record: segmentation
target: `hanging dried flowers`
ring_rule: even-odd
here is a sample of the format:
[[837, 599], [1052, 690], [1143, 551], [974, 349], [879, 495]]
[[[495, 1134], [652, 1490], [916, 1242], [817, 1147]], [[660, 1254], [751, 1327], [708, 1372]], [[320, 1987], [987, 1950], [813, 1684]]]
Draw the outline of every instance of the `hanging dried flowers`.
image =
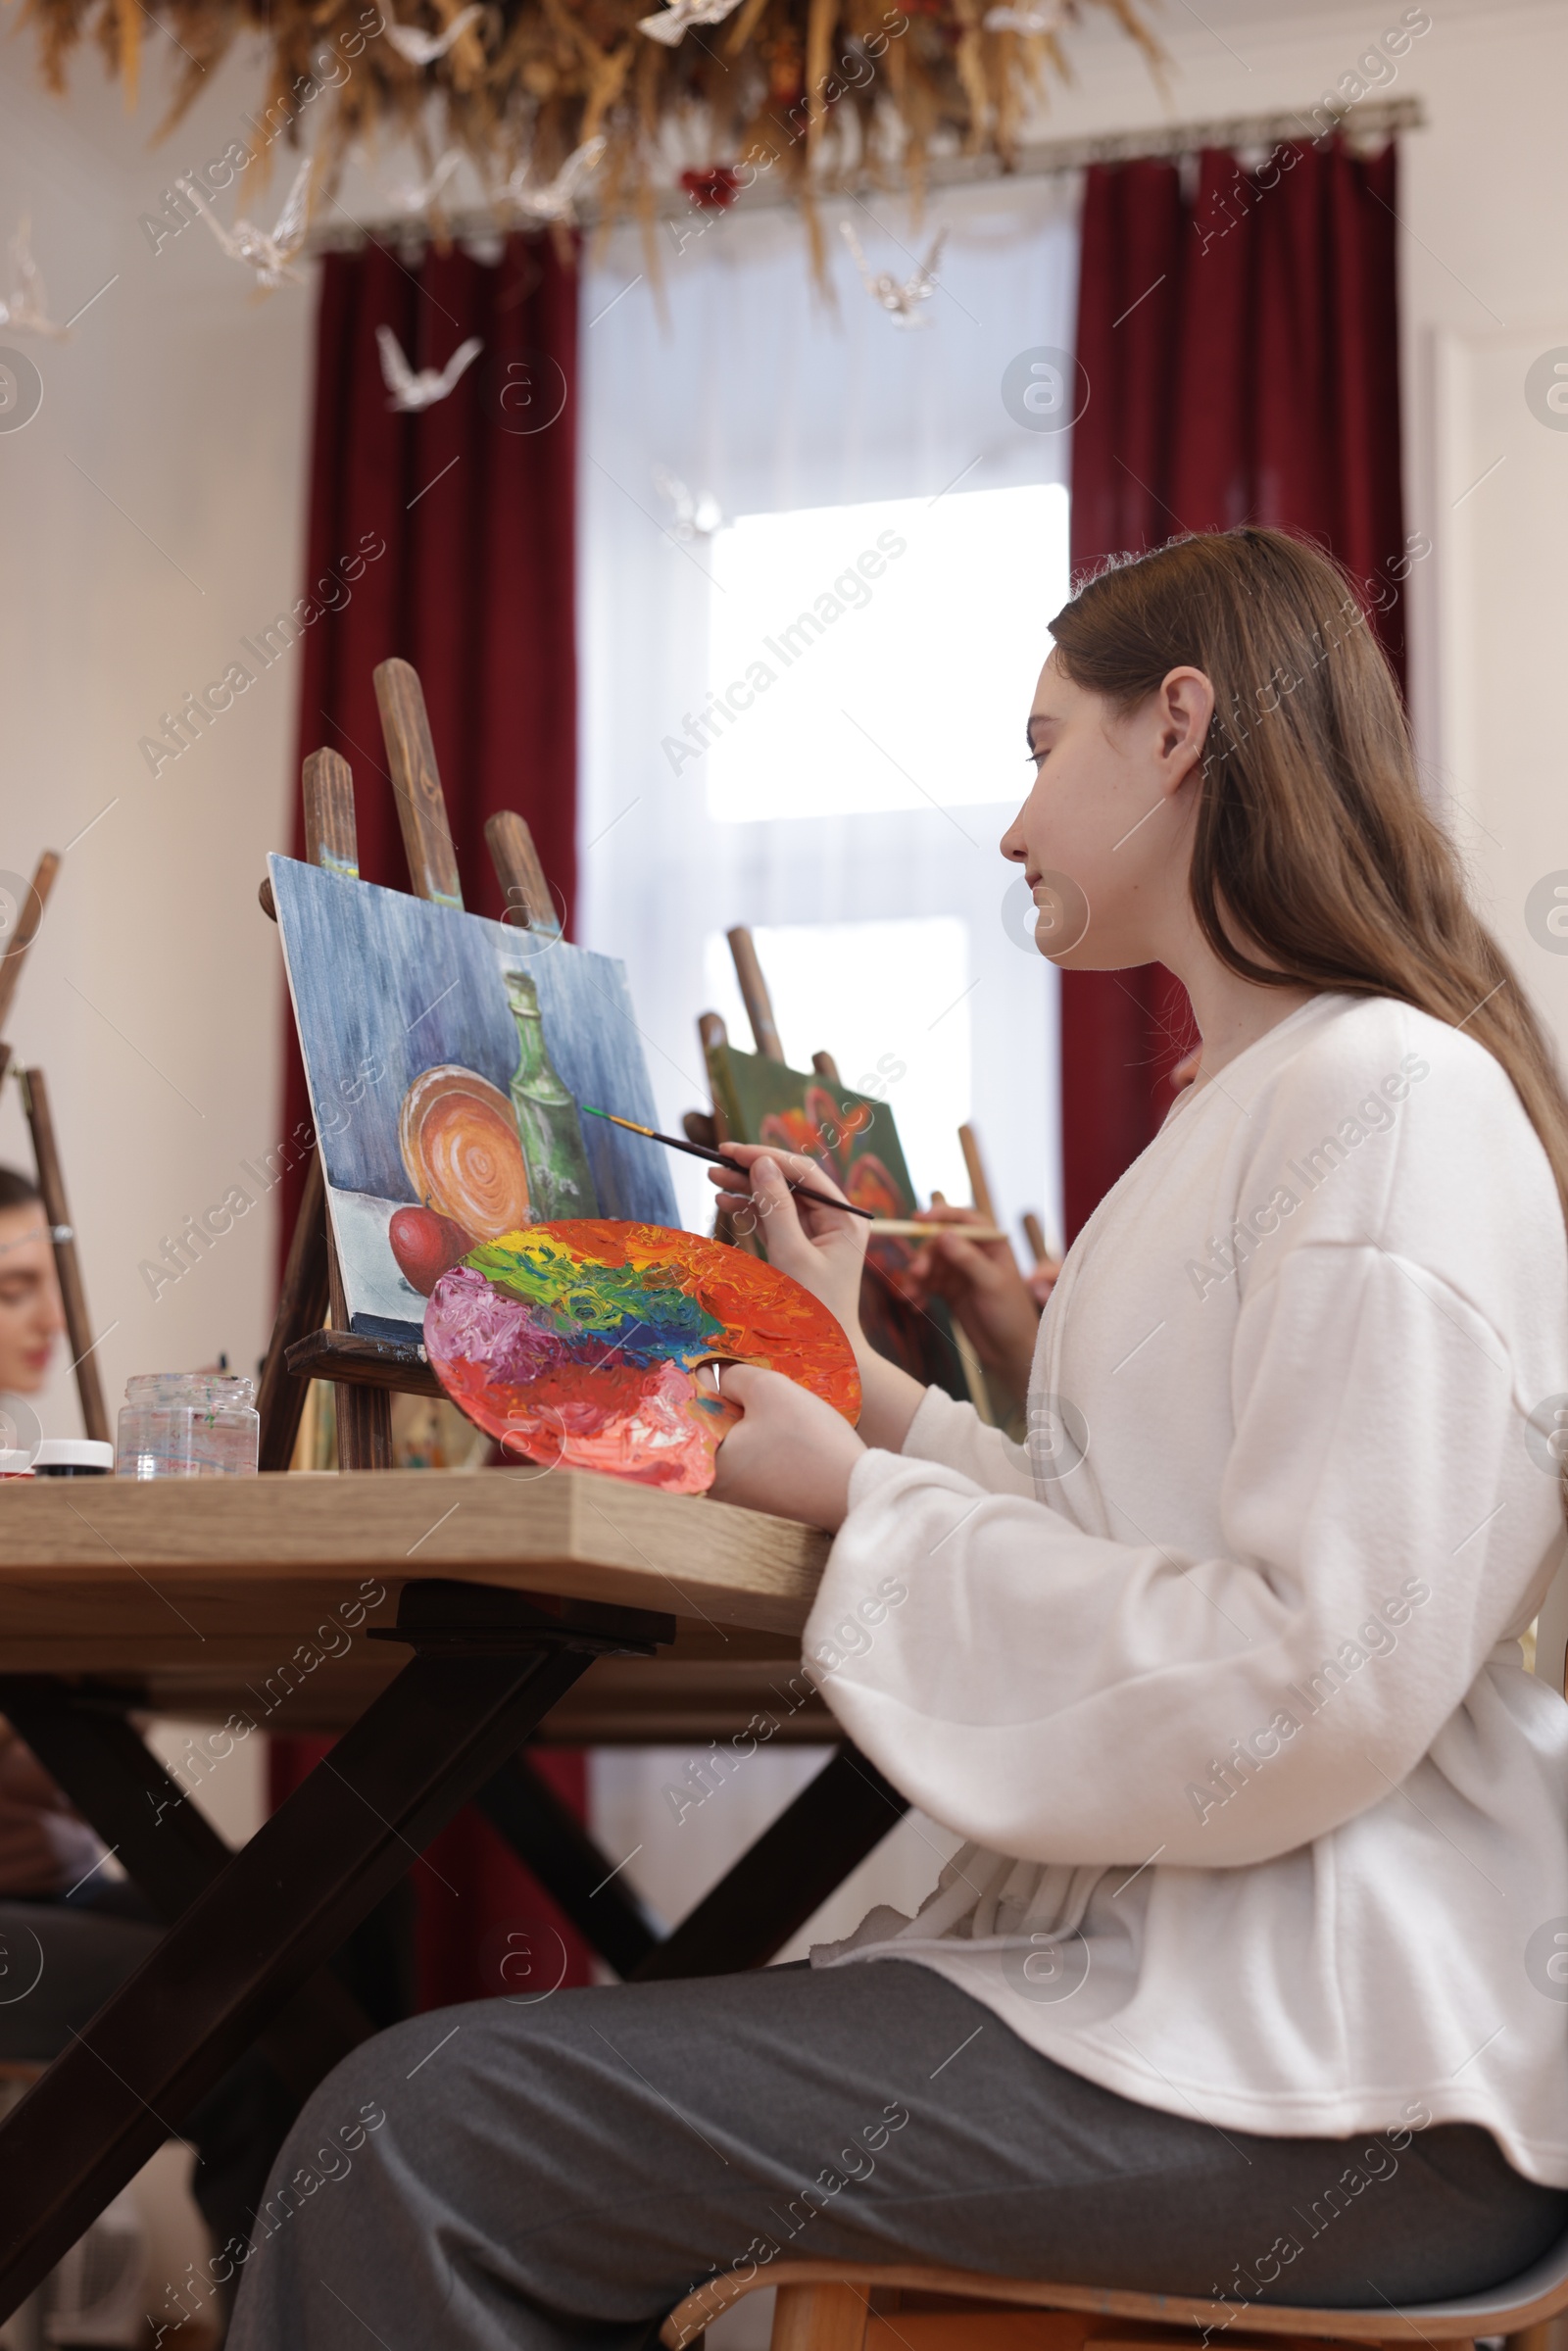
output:
[[317, 160], [310, 210], [331, 189], [350, 147], [409, 137], [426, 160], [443, 148], [467, 155], [500, 220], [571, 217], [568, 204], [533, 202], [565, 185], [572, 206], [590, 173], [599, 213], [649, 212], [659, 191], [683, 182], [695, 204], [716, 209], [760, 174], [775, 174], [797, 196], [824, 193], [853, 174], [897, 171], [918, 184], [925, 159], [940, 147], [1009, 160], [1024, 122], [1052, 80], [1068, 76], [1061, 34], [1096, 11], [1114, 21], [1157, 69], [1161, 57], [1148, 23], [1146, 0], [24, 0], [49, 86], [64, 91], [68, 58], [82, 39], [95, 39], [133, 106], [148, 24], [163, 26], [186, 58], [159, 136], [172, 129], [236, 39], [251, 35], [270, 47], [268, 98], [231, 153], [231, 176], [278, 137], [297, 145], [306, 131]]

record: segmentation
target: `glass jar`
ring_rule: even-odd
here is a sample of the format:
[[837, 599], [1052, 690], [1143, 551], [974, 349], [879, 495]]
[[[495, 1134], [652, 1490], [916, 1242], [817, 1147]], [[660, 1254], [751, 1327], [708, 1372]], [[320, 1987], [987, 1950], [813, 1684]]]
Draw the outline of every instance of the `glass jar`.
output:
[[126, 1382], [126, 1399], [119, 1414], [116, 1475], [124, 1478], [239, 1476], [257, 1474], [260, 1425], [255, 1403], [255, 1382], [245, 1377], [198, 1372], [139, 1375]]

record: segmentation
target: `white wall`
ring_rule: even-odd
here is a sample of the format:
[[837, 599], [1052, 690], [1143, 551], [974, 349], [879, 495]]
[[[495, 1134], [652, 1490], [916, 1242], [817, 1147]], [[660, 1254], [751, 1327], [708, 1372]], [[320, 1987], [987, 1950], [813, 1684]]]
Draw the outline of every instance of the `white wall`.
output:
[[[66, 318], [111, 279], [64, 345], [0, 334], [32, 356], [44, 378], [44, 404], [29, 425], [0, 436], [0, 868], [27, 876], [41, 848], [70, 850], [8, 1031], [18, 1056], [48, 1071], [111, 1413], [130, 1372], [196, 1365], [225, 1350], [234, 1369], [252, 1369], [270, 1325], [274, 1258], [272, 1204], [263, 1200], [202, 1263], [155, 1300], [137, 1268], [167, 1235], [240, 1180], [238, 1162], [277, 1142], [281, 972], [275, 933], [255, 903], [267, 850], [288, 845], [296, 666], [286, 657], [155, 781], [136, 746], [185, 692], [218, 677], [247, 636], [300, 593], [313, 290], [289, 286], [261, 302], [199, 221], [156, 253], [137, 222], [179, 168], [222, 150], [263, 89], [256, 67], [227, 68], [172, 143], [153, 153], [147, 143], [167, 97], [166, 41], [150, 36], [140, 112], [128, 119], [90, 48], [75, 61], [69, 103], [50, 101], [34, 83], [31, 32], [0, 45], [0, 234], [27, 208], [53, 317]], [[29, 1163], [16, 1087], [0, 1096], [0, 1157]], [[63, 1364], [42, 1410], [46, 1429], [74, 1430], [74, 1398]]]

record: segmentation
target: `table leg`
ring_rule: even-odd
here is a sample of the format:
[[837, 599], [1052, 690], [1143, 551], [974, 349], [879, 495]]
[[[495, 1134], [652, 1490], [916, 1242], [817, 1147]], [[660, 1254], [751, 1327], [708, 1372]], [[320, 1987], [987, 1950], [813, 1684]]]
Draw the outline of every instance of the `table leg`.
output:
[[765, 1965], [908, 1810], [908, 1801], [848, 1741], [675, 1930], [633, 1969], [634, 1980], [647, 1981], [740, 1972]]
[[176, 1918], [231, 1859], [230, 1848], [128, 1722], [122, 1709], [136, 1701], [128, 1694], [122, 1700], [74, 1689], [47, 1676], [0, 1676], [0, 1709], [167, 1922]]
[[[39, 1677], [0, 1677], [0, 1708], [166, 1922], [173, 1923], [234, 1858], [231, 1849], [118, 1709], [103, 1697]], [[260, 2035], [259, 2047], [292, 2096], [301, 2104], [323, 2077], [374, 2029], [338, 1978], [322, 1968], [315, 1973]]]
[[0, 2263], [0, 2318], [14, 2310], [364, 1914], [390, 1888], [448, 1819], [485, 1784], [587, 1667], [593, 1648], [588, 1644], [493, 1655], [417, 1654], [302, 1786], [172, 1926], [156, 1950], [48, 2071], [0, 2130], [0, 2210], [7, 2218]]
[[740, 1972], [765, 1964], [902, 1818], [907, 1801], [848, 1742], [668, 1937], [656, 1937], [634, 1896], [611, 1881], [613, 1866], [549, 1786], [521, 1757], [502, 1769], [474, 1801], [596, 1952], [626, 1981]]
[[476, 1804], [594, 1950], [625, 1980], [657, 1946], [659, 1939], [636, 1898], [571, 1810], [523, 1755], [506, 1764], [477, 1794]]

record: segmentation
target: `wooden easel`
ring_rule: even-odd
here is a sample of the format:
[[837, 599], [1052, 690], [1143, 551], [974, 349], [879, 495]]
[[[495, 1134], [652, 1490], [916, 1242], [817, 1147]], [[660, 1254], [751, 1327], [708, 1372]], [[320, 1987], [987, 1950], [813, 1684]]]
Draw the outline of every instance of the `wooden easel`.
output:
[[[757, 1053], [764, 1058], [785, 1062], [769, 992], [750, 928], [737, 925], [726, 934]], [[952, 1332], [972, 1400], [983, 1421], [1005, 1428], [1018, 1422], [1023, 1402], [983, 1368], [969, 1339], [955, 1316]], [[957, 1131], [975, 1209], [994, 1227], [998, 1220], [977, 1133], [967, 1121]], [[715, 1097], [710, 1114], [687, 1113], [684, 1120], [688, 1138], [713, 1148], [726, 1137], [722, 1108]], [[724, 1022], [717, 1013], [704, 1013], [697, 1024], [705, 1053], [728, 1042]], [[1036, 1261], [1046, 1255], [1045, 1236], [1039, 1215], [1027, 1210], [1021, 1220], [1025, 1238]], [[836, 1087], [842, 1084], [834, 1057], [823, 1050], [812, 1054], [812, 1068]], [[723, 1206], [715, 1214], [715, 1234], [740, 1239], [727, 1230]], [[933, 1193], [932, 1206], [946, 1204], [941, 1193]], [[741, 1244], [756, 1249], [755, 1240]]]
[[[114, 1441], [94, 1354], [97, 1342], [93, 1338], [55, 1133], [47, 1082], [41, 1068], [18, 1069], [17, 1075], [33, 1146], [37, 1182], [51, 1237], [84, 1431], [91, 1441]], [[62, 861], [58, 854], [45, 850], [35, 868], [27, 899], [0, 963], [0, 1030], [8, 1020], [24, 959], [40, 928], [46, 903]], [[12, 1048], [0, 1041], [0, 1081], [10, 1067]]]
[[[338, 1463], [343, 1470], [390, 1468], [393, 1464], [390, 1398], [393, 1392], [440, 1396], [441, 1388], [418, 1344], [368, 1338], [350, 1332], [340, 1270], [327, 1215], [319, 1148], [313, 1154], [287, 1256], [280, 1298], [261, 1381], [259, 1467], [264, 1471], [290, 1467], [309, 1381], [318, 1377], [335, 1385]], [[461, 885], [420, 681], [411, 664], [393, 658], [372, 673], [413, 894], [433, 903], [462, 909]], [[302, 781], [308, 859], [349, 886], [359, 883], [353, 770], [340, 755], [322, 749], [305, 759]], [[521, 815], [507, 810], [489, 817], [484, 829], [493, 865], [516, 927], [559, 934], [559, 921], [529, 828]], [[263, 909], [276, 919], [269, 881], [260, 892]]]
[[[786, 1059], [773, 1011], [769, 991], [749, 926], [739, 925], [725, 933], [758, 1055], [783, 1064]], [[955, 1317], [951, 1333], [970, 1397], [982, 1419], [991, 1422], [993, 1414], [986, 1377], [969, 1340]], [[689, 1140], [707, 1142], [711, 1149], [728, 1138], [722, 1107], [715, 1093], [710, 1115], [687, 1113], [685, 1123]], [[721, 1015], [710, 1012], [700, 1016], [698, 1026], [705, 1056], [729, 1040]], [[821, 1049], [811, 1054], [812, 1069], [834, 1087], [843, 1087], [834, 1055]], [[715, 1213], [715, 1236], [733, 1240], [739, 1238], [730, 1228], [728, 1212], [721, 1205]], [[742, 1243], [760, 1254], [760, 1243], [753, 1237]]]

